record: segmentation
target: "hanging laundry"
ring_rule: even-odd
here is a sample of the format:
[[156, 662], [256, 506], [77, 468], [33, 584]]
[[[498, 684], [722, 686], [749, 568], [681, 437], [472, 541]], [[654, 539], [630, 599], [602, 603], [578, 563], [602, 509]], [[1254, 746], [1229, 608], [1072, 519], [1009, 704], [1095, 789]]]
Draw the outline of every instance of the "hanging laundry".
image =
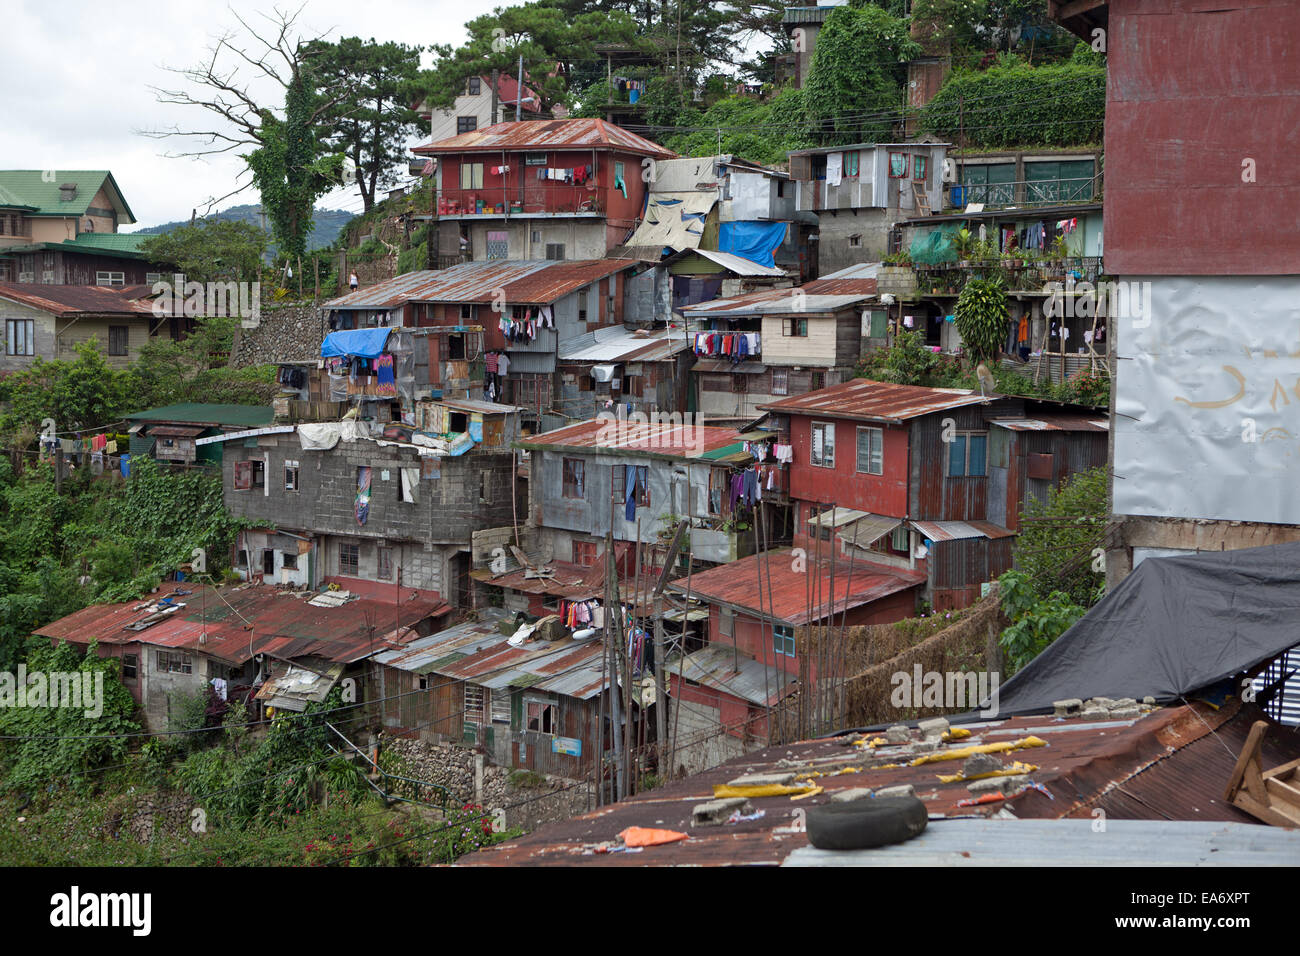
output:
[[390, 396], [397, 396], [397, 388], [395, 380], [393, 355], [389, 354], [383, 354], [375, 359], [377, 382], [376, 390], [379, 395]]

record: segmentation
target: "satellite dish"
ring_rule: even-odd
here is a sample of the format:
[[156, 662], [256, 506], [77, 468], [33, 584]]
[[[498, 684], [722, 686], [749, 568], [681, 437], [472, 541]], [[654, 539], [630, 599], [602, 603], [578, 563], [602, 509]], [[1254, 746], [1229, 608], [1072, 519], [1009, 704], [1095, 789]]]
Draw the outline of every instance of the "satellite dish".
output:
[[355, 185], [357, 181], [357, 165], [350, 157], [344, 156], [341, 176], [341, 180], [344, 185]]

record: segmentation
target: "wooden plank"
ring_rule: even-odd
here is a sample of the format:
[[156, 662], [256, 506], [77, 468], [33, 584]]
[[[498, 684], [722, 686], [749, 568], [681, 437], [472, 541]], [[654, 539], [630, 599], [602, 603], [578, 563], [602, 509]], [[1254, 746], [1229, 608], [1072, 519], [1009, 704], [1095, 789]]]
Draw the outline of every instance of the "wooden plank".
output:
[[1226, 802], [1233, 803], [1242, 785], [1249, 765], [1254, 761], [1258, 776], [1258, 756], [1260, 747], [1268, 726], [1265, 721], [1257, 721], [1252, 726], [1245, 744], [1230, 775], [1224, 798]]

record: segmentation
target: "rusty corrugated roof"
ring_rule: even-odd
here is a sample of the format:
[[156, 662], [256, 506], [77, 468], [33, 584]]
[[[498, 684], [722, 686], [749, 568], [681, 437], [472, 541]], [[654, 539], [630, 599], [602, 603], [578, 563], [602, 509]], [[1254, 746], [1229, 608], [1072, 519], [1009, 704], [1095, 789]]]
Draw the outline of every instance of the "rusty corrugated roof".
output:
[[654, 142], [604, 120], [591, 118], [540, 120], [499, 123], [413, 148], [414, 153], [425, 155], [452, 154], [466, 152], [477, 152], [531, 150], [578, 150], [617, 151], [658, 158], [675, 158], [677, 154]]
[[676, 425], [662, 422], [643, 423], [621, 419], [599, 418], [568, 426], [528, 438], [517, 443], [521, 447], [545, 450], [560, 448], [586, 449], [607, 454], [644, 454], [688, 458], [694, 458], [741, 441], [739, 433], [731, 428], [691, 424]]
[[1075, 415], [1041, 415], [1030, 418], [994, 419], [989, 424], [1015, 431], [1059, 431], [1104, 432], [1108, 430], [1108, 422], [1104, 417]]
[[[140, 643], [188, 650], [240, 664], [259, 652], [289, 659], [312, 655], [334, 662], [351, 663], [385, 648], [388, 641], [398, 644], [415, 636], [411, 626], [426, 618], [451, 612], [448, 604], [422, 595], [397, 605], [363, 597], [332, 608], [310, 605], [307, 599], [272, 586], [254, 585], [216, 589], [166, 581], [148, 600], [109, 605], [94, 605], [43, 626], [35, 634], [84, 645], [95, 639], [104, 644]], [[148, 610], [164, 600], [185, 606], [140, 630], [126, 629], [154, 615]]]
[[[1030, 789], [1004, 801], [976, 806], [957, 805], [973, 796], [962, 781], [943, 783], [937, 777], [961, 771], [961, 760], [912, 766], [900, 747], [882, 747], [866, 754], [835, 739], [810, 740], [770, 747], [573, 819], [542, 827], [523, 837], [461, 858], [461, 866], [605, 865], [610, 866], [702, 865], [776, 865], [807, 844], [806, 833], [795, 825], [795, 810], [826, 804], [837, 790], [912, 785], [932, 817], [990, 817], [1005, 808], [1018, 818], [1088, 817], [1099, 806], [1113, 819], [1226, 821], [1247, 824], [1259, 822], [1222, 801], [1222, 792], [1252, 722], [1263, 717], [1259, 708], [1232, 700], [1218, 711], [1199, 703], [1159, 710], [1138, 718], [1091, 723], [1038, 715], [961, 724], [973, 735], [950, 746], [1013, 741], [1033, 735], [1048, 745], [1014, 752], [999, 759], [1036, 765], [1030, 777], [1052, 794]], [[731, 825], [691, 827], [692, 807], [714, 798], [713, 788], [746, 773], [813, 772], [824, 773], [814, 781], [827, 792], [794, 802], [787, 796], [749, 797], [753, 809], [764, 811], [764, 817]], [[690, 839], [633, 853], [594, 854], [593, 845], [614, 840], [628, 826], [662, 827], [688, 833]], [[1300, 755], [1300, 734], [1274, 727], [1266, 739], [1265, 764], [1271, 767]]]
[[[794, 625], [804, 625], [922, 584], [927, 580], [924, 572], [862, 561], [840, 561], [833, 565], [834, 588], [832, 593], [832, 563], [828, 561], [796, 561], [792, 549], [781, 549], [757, 554], [693, 574], [689, 580], [690, 595], [705, 602], [722, 604], [762, 618]], [[680, 578], [670, 585], [678, 592], [686, 594], [688, 579]]]
[[20, 283], [0, 283], [0, 297], [57, 315], [81, 313], [94, 314], [118, 314], [136, 316], [152, 315], [152, 303], [125, 297], [120, 289], [99, 286]]
[[899, 424], [906, 420], [949, 409], [988, 401], [976, 392], [964, 389], [934, 388], [878, 382], [865, 379], [854, 379], [822, 389], [757, 406], [762, 411]]
[[1013, 536], [1015, 532], [985, 520], [973, 520], [967, 521], [946, 520], [942, 521], [909, 521], [910, 526], [927, 538], [935, 542], [981, 537], [996, 539]]
[[586, 285], [634, 265], [631, 261], [601, 260], [483, 260], [462, 263], [443, 270], [423, 270], [404, 274], [326, 302], [324, 309], [394, 309], [409, 303], [446, 303], [485, 304], [493, 302], [500, 292], [505, 304], [538, 305], [549, 304]]

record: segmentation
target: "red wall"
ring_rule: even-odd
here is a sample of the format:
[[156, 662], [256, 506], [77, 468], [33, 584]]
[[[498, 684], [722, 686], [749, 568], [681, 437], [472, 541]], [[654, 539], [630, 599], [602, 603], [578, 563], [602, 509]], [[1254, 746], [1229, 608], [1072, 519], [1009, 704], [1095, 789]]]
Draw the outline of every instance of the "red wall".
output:
[[[841, 506], [899, 518], [908, 516], [908, 430], [904, 427], [883, 426], [883, 475], [859, 474], [856, 469], [856, 422], [826, 418], [791, 416], [790, 423], [793, 459], [790, 465], [790, 496], [797, 499]], [[814, 421], [835, 421], [835, 468], [810, 465], [811, 426]]]
[[[1300, 47], [1300, 4], [1292, 0], [1111, 0], [1109, 5], [1107, 106], [1105, 128], [1105, 257], [1107, 273], [1121, 275], [1293, 274], [1300, 269], [1300, 167], [1296, 131], [1300, 126], [1300, 73], [1295, 56]], [[1243, 160], [1254, 159], [1256, 182], [1243, 182]]]
[[[461, 202], [460, 214], [469, 211], [469, 196], [473, 195], [492, 205], [519, 201], [522, 183], [524, 213], [581, 211], [582, 202], [594, 199], [607, 218], [623, 226], [631, 225], [640, 218], [644, 204], [645, 186], [642, 175], [642, 157], [627, 153], [595, 153], [596, 177], [583, 186], [536, 178], [539, 167], [524, 166], [524, 151], [456, 154], [441, 157], [442, 187], [440, 198]], [[567, 168], [593, 164], [593, 152], [580, 150], [547, 151], [547, 166]], [[461, 191], [460, 186], [461, 162], [484, 163], [483, 188]], [[614, 187], [614, 164], [623, 162], [627, 197]], [[491, 167], [509, 165], [509, 173], [492, 174]]]

